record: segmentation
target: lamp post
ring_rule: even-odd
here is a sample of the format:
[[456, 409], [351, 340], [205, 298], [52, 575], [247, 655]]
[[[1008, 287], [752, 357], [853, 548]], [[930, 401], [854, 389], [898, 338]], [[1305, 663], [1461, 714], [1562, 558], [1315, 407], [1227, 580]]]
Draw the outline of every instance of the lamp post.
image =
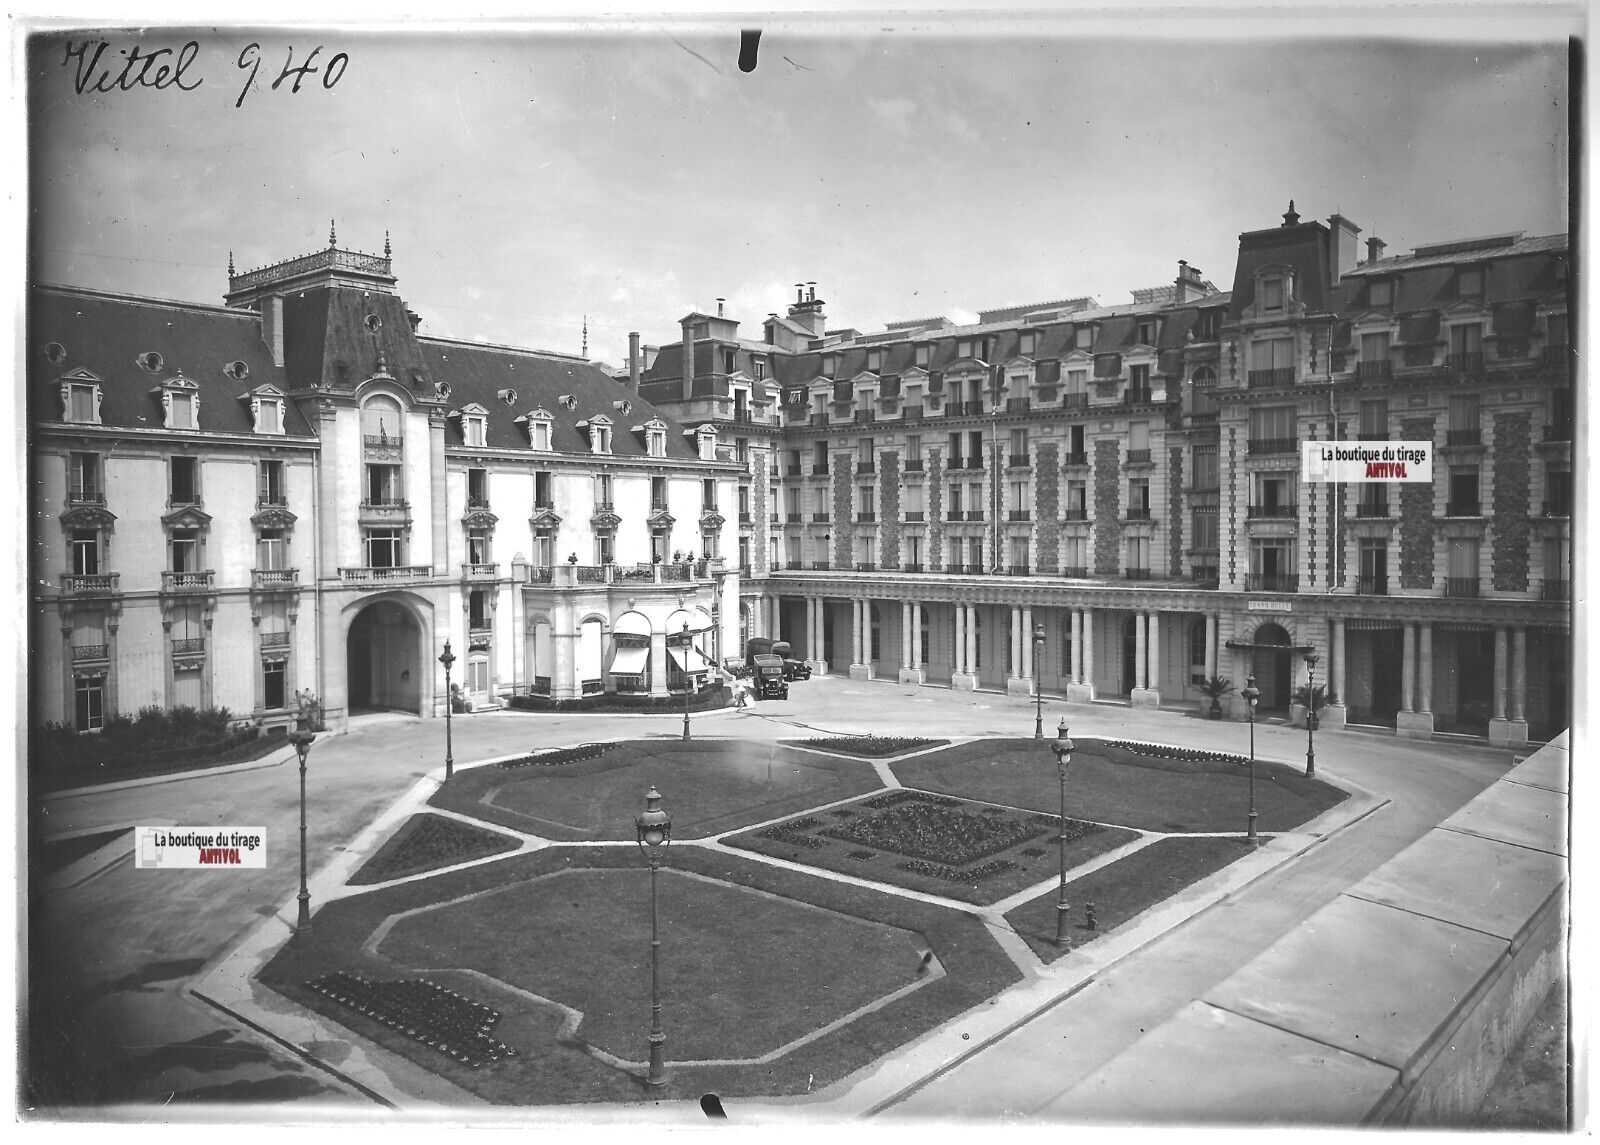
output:
[[314, 731], [298, 728], [289, 732], [287, 736], [297, 752], [299, 764], [300, 819], [299, 824], [300, 850], [300, 884], [298, 896], [298, 910], [295, 930], [297, 934], [309, 933], [312, 926], [309, 904], [310, 898], [307, 882], [307, 840], [306, 777], [308, 754], [315, 737]]
[[1042, 740], [1042, 694], [1039, 673], [1039, 666], [1046, 639], [1044, 625], [1036, 625], [1032, 638], [1034, 654], [1032, 664], [1036, 705], [1036, 715], [1035, 738]]
[[671, 817], [660, 808], [661, 796], [653, 784], [646, 793], [647, 809], [636, 817], [637, 845], [648, 858], [651, 874], [651, 1025], [649, 1042], [647, 1083], [653, 1086], [665, 1085], [664, 1058], [665, 1035], [662, 1029], [659, 984], [659, 924], [657, 879], [662, 849], [670, 845], [671, 833]]
[[451, 686], [451, 669], [456, 658], [452, 653], [449, 639], [447, 637], [442, 654], [437, 658], [445, 669], [447, 750], [445, 762], [447, 782], [453, 775], [453, 758], [452, 725], [453, 698]]
[[713, 665], [720, 671], [723, 665], [723, 659], [721, 653], [721, 625], [720, 616], [721, 610], [719, 601], [714, 597], [711, 605]]
[[1252, 847], [1260, 846], [1257, 831], [1257, 810], [1255, 800], [1254, 767], [1255, 760], [1253, 727], [1256, 708], [1261, 693], [1255, 685], [1255, 676], [1247, 677], [1247, 686], [1242, 690], [1241, 695], [1247, 703], [1250, 727], [1249, 790], [1248, 825], [1247, 842]]
[[687, 619], [682, 626], [684, 685], [684, 707], [682, 739], [687, 742], [691, 739], [689, 715], [690, 711], [690, 696], [692, 677], [690, 670], [689, 652], [691, 645], [690, 627]]
[[1308, 737], [1307, 760], [1305, 775], [1312, 778], [1315, 774], [1314, 733], [1318, 720], [1314, 686], [1314, 672], [1319, 659], [1316, 651], [1308, 651], [1304, 657], [1307, 667], [1307, 723]]
[[1049, 745], [1057, 760], [1060, 795], [1059, 882], [1055, 942], [1058, 947], [1065, 946], [1067, 941], [1067, 885], [1065, 849], [1067, 841], [1066, 832], [1066, 781], [1074, 746], [1063, 718], [1059, 723], [1057, 737]]

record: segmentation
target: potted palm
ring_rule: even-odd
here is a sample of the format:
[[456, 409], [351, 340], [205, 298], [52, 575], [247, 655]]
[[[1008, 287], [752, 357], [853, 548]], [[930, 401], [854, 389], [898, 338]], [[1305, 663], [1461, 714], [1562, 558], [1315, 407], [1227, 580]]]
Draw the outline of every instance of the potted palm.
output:
[[1325, 690], [1324, 685], [1318, 684], [1311, 690], [1308, 698], [1308, 686], [1299, 685], [1292, 694], [1289, 714], [1291, 726], [1298, 727], [1305, 727], [1308, 706], [1319, 714], [1326, 704]]
[[1209, 718], [1216, 720], [1221, 718], [1222, 712], [1220, 701], [1221, 697], [1234, 690], [1234, 686], [1229, 678], [1213, 676], [1202, 681], [1198, 686], [1200, 691], [1212, 701], [1208, 710]]

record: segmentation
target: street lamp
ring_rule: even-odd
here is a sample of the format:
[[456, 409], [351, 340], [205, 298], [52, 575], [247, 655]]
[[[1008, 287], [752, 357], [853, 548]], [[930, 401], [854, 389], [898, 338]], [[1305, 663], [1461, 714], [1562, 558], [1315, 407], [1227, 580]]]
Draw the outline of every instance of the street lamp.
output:
[[722, 667], [723, 661], [721, 653], [721, 627], [720, 616], [721, 610], [719, 601], [714, 597], [711, 605], [712, 635], [712, 659], [715, 666], [719, 671]]
[[689, 652], [692, 647], [690, 625], [686, 619], [682, 626], [683, 659], [682, 664], [684, 675], [683, 693], [684, 697], [684, 706], [682, 740], [687, 741], [691, 740], [689, 715], [690, 711], [690, 696], [693, 677], [692, 677]]
[[308, 729], [298, 728], [287, 733], [287, 737], [297, 752], [299, 765], [300, 819], [299, 825], [300, 847], [300, 884], [298, 896], [298, 911], [295, 932], [299, 934], [309, 933], [312, 926], [309, 903], [310, 897], [307, 882], [307, 825], [306, 802], [306, 776], [308, 755], [316, 734]]
[[647, 809], [636, 817], [637, 845], [648, 858], [651, 874], [651, 1030], [649, 1036], [649, 1062], [647, 1083], [653, 1086], [665, 1085], [664, 1058], [665, 1035], [662, 1029], [659, 987], [659, 926], [657, 880], [661, 853], [671, 842], [671, 818], [660, 808], [661, 796], [653, 784], [646, 793]]
[[1307, 667], [1307, 720], [1308, 740], [1306, 777], [1313, 777], [1315, 773], [1314, 733], [1318, 720], [1314, 686], [1314, 673], [1319, 657], [1315, 651], [1308, 651], [1304, 657]]
[[1247, 841], [1251, 847], [1260, 846], [1257, 831], [1257, 810], [1255, 802], [1254, 768], [1255, 760], [1253, 727], [1255, 711], [1261, 693], [1255, 685], [1255, 676], [1247, 677], [1247, 684], [1240, 694], [1246, 702], [1249, 714], [1250, 734], [1249, 786], [1248, 828]]
[[451, 720], [453, 707], [453, 699], [450, 679], [452, 666], [456, 659], [451, 650], [449, 639], [447, 637], [442, 654], [437, 658], [444, 667], [446, 687], [446, 727], [447, 731], [446, 781], [453, 777], [453, 759], [452, 726]]
[[1066, 781], [1074, 746], [1063, 717], [1059, 722], [1057, 738], [1049, 745], [1057, 760], [1060, 789], [1059, 888], [1055, 942], [1058, 947], [1067, 945], [1067, 934], [1066, 847], [1067, 842], [1066, 825]]
[[1032, 638], [1034, 652], [1032, 663], [1035, 687], [1036, 715], [1035, 738], [1042, 739], [1042, 695], [1040, 679], [1040, 663], [1046, 639], [1044, 625], [1036, 625]]

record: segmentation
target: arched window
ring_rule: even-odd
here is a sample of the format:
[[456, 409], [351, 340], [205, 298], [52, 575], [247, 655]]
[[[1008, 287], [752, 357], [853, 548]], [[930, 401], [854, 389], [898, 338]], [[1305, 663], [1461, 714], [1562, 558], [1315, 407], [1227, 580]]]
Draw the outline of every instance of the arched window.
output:
[[1191, 380], [1193, 386], [1197, 388], [1210, 388], [1216, 386], [1216, 375], [1215, 370], [1208, 366], [1200, 366], [1194, 370]]
[[362, 433], [367, 437], [398, 439], [403, 438], [400, 402], [391, 397], [382, 394], [370, 397], [362, 406]]

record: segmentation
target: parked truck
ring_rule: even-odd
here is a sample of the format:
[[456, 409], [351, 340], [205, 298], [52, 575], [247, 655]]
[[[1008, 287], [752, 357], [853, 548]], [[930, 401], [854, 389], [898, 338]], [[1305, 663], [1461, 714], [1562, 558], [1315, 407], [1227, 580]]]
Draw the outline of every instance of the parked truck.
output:
[[746, 664], [753, 669], [756, 665], [756, 657], [775, 657], [782, 662], [785, 679], [791, 681], [801, 681], [810, 679], [811, 669], [804, 662], [793, 658], [791, 645], [786, 641], [777, 641], [765, 638], [751, 638], [746, 644]]

